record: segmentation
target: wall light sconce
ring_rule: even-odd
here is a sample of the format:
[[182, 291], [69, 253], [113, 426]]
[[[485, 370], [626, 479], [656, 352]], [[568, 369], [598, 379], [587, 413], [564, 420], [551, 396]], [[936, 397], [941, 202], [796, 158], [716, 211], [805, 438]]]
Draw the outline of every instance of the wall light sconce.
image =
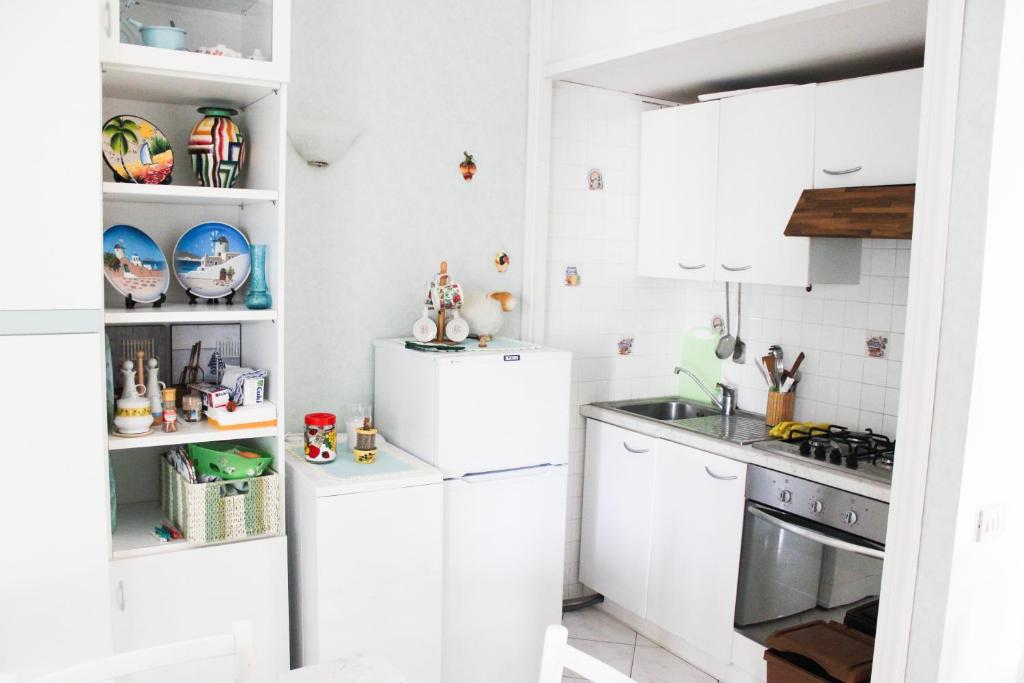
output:
[[358, 136], [356, 129], [338, 120], [331, 120], [294, 117], [289, 120], [288, 137], [297, 154], [311, 166], [319, 168], [326, 167], [338, 160], [348, 149]]

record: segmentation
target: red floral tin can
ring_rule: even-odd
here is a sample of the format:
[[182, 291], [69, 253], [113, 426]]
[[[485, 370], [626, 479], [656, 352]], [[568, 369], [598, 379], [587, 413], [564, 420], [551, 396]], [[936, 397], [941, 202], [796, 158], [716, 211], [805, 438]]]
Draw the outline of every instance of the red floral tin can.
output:
[[329, 413], [312, 413], [306, 415], [304, 419], [305, 424], [304, 437], [304, 451], [305, 457], [308, 462], [320, 464], [331, 462], [337, 458], [336, 437], [336, 415]]

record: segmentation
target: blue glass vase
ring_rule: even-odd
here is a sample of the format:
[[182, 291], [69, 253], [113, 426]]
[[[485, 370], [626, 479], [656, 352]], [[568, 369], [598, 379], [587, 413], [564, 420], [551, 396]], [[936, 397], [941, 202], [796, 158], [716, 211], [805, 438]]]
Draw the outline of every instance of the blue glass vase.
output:
[[251, 266], [251, 278], [245, 302], [248, 309], [269, 309], [272, 305], [272, 298], [268, 289], [266, 275], [266, 266], [267, 244], [252, 244], [250, 248]]

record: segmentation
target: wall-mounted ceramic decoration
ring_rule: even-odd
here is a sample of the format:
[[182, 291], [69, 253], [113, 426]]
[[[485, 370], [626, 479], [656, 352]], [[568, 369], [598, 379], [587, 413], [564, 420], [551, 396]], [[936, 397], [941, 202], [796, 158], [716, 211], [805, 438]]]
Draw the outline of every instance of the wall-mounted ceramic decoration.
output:
[[250, 245], [245, 236], [233, 226], [219, 222], [206, 222], [193, 227], [179, 238], [173, 253], [175, 275], [182, 287], [195, 296], [209, 299], [227, 296], [238, 290], [250, 274]]
[[471, 181], [476, 173], [477, 166], [472, 155], [467, 152], [464, 152], [464, 159], [459, 166], [460, 170], [465, 181]]
[[122, 295], [126, 297], [130, 296], [135, 303], [154, 303], [161, 300], [169, 285], [169, 268], [164, 255], [158, 244], [144, 232], [130, 225], [112, 225], [105, 230], [103, 236], [103, 251], [104, 273], [107, 281]]
[[604, 185], [603, 174], [601, 170], [593, 167], [588, 173], [588, 187], [590, 191], [604, 190]]
[[565, 284], [570, 287], [575, 287], [579, 286], [581, 282], [581, 278], [576, 266], [567, 266], [565, 272]]
[[193, 169], [201, 186], [231, 189], [235, 184], [244, 162], [245, 137], [240, 129], [230, 117], [239, 113], [233, 109], [218, 107], [202, 107], [197, 110], [205, 116], [194, 126], [189, 139], [189, 153], [191, 157]]
[[494, 265], [497, 271], [501, 273], [505, 272], [508, 268], [510, 264], [510, 258], [506, 252], [496, 252], [494, 259]]
[[165, 184], [170, 183], [174, 163], [172, 150], [166, 136], [152, 123], [140, 117], [129, 115], [118, 115], [105, 122], [102, 129], [102, 148], [104, 160], [113, 173], [115, 181], [144, 184]]
[[617, 343], [618, 351], [619, 355], [627, 356], [631, 354], [633, 344], [634, 340], [633, 337], [625, 337], [627, 338], [620, 339]]
[[882, 334], [877, 333], [870, 336], [866, 339], [866, 355], [870, 357], [881, 358], [885, 356], [886, 349], [888, 341], [887, 337]]

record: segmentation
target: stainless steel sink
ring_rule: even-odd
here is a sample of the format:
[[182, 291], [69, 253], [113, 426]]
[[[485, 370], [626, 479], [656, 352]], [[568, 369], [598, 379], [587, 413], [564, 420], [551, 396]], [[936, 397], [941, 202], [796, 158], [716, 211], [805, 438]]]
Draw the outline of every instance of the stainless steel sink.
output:
[[705, 407], [682, 401], [673, 400], [640, 403], [623, 405], [619, 409], [625, 412], [661, 421], [670, 421], [721, 414], [717, 409]]
[[723, 416], [716, 407], [687, 400], [680, 397], [663, 397], [655, 399], [645, 399], [607, 402], [595, 404], [600, 407], [622, 412], [733, 443], [746, 444], [767, 439], [768, 435], [763, 416], [738, 410], [731, 416]]

